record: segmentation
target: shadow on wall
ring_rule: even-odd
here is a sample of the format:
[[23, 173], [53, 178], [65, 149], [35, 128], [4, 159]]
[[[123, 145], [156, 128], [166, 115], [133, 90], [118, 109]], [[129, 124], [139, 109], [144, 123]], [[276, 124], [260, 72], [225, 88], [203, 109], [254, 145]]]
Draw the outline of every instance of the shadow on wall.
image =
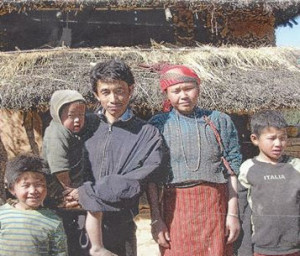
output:
[[42, 138], [42, 124], [41, 120], [39, 116], [36, 112], [32, 111], [16, 111], [1, 109], [0, 112], [0, 197], [5, 201], [6, 195], [4, 185], [4, 181], [5, 165], [8, 159], [12, 158], [20, 153], [28, 152], [36, 154], [40, 154], [41, 150]]

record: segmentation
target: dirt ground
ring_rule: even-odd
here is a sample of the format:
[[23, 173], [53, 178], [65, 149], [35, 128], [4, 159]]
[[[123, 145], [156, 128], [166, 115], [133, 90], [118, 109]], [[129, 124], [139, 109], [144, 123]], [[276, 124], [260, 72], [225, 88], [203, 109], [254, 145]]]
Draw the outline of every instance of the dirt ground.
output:
[[135, 220], [135, 221], [137, 225], [137, 230], [136, 234], [137, 238], [137, 255], [140, 256], [160, 256], [158, 246], [154, 240], [152, 239], [150, 221], [149, 213], [146, 209], [146, 211], [141, 211], [140, 213]]

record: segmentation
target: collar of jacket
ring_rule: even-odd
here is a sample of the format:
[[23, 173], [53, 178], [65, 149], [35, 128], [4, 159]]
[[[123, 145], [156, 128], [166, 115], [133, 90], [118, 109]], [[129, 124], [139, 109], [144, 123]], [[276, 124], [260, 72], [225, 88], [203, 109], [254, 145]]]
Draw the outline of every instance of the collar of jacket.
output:
[[[134, 115], [131, 109], [128, 107], [121, 117], [115, 122], [126, 122], [130, 120], [134, 117]], [[105, 116], [105, 109], [101, 107], [97, 110], [97, 114], [99, 115], [102, 120], [107, 120], [107, 118]]]

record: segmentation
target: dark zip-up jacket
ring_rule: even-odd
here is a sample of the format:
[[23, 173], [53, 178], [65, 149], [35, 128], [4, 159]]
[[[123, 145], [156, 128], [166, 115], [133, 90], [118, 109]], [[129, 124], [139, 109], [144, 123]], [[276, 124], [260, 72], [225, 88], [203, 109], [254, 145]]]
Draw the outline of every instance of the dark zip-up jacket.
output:
[[120, 120], [110, 125], [102, 114], [100, 117], [101, 121], [99, 126], [94, 134], [85, 144], [87, 151], [87, 155], [94, 178], [96, 182], [88, 182], [79, 188], [79, 201], [84, 209], [92, 211], [126, 211], [130, 210], [133, 216], [138, 213], [138, 201], [143, 189], [143, 184], [150, 179], [158, 179], [163, 156], [163, 144], [158, 129], [133, 115], [131, 113], [126, 120]]

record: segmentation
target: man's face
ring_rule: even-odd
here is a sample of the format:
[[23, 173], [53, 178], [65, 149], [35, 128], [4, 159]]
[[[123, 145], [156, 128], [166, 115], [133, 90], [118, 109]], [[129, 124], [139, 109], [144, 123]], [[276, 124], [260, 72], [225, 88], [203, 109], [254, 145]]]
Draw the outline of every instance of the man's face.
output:
[[76, 133], [80, 132], [84, 125], [85, 119], [85, 115], [86, 107], [84, 103], [80, 102], [74, 102], [65, 106], [64, 105], [61, 115], [61, 122], [65, 128], [66, 128], [71, 131], [71, 132]]
[[131, 96], [133, 92], [133, 85], [129, 86], [126, 82], [119, 80], [114, 81], [110, 82], [104, 82], [99, 80], [97, 84], [97, 89], [95, 95], [98, 100], [101, 104], [105, 111], [105, 115], [110, 123], [117, 121], [123, 114], [126, 110], [128, 106]]

